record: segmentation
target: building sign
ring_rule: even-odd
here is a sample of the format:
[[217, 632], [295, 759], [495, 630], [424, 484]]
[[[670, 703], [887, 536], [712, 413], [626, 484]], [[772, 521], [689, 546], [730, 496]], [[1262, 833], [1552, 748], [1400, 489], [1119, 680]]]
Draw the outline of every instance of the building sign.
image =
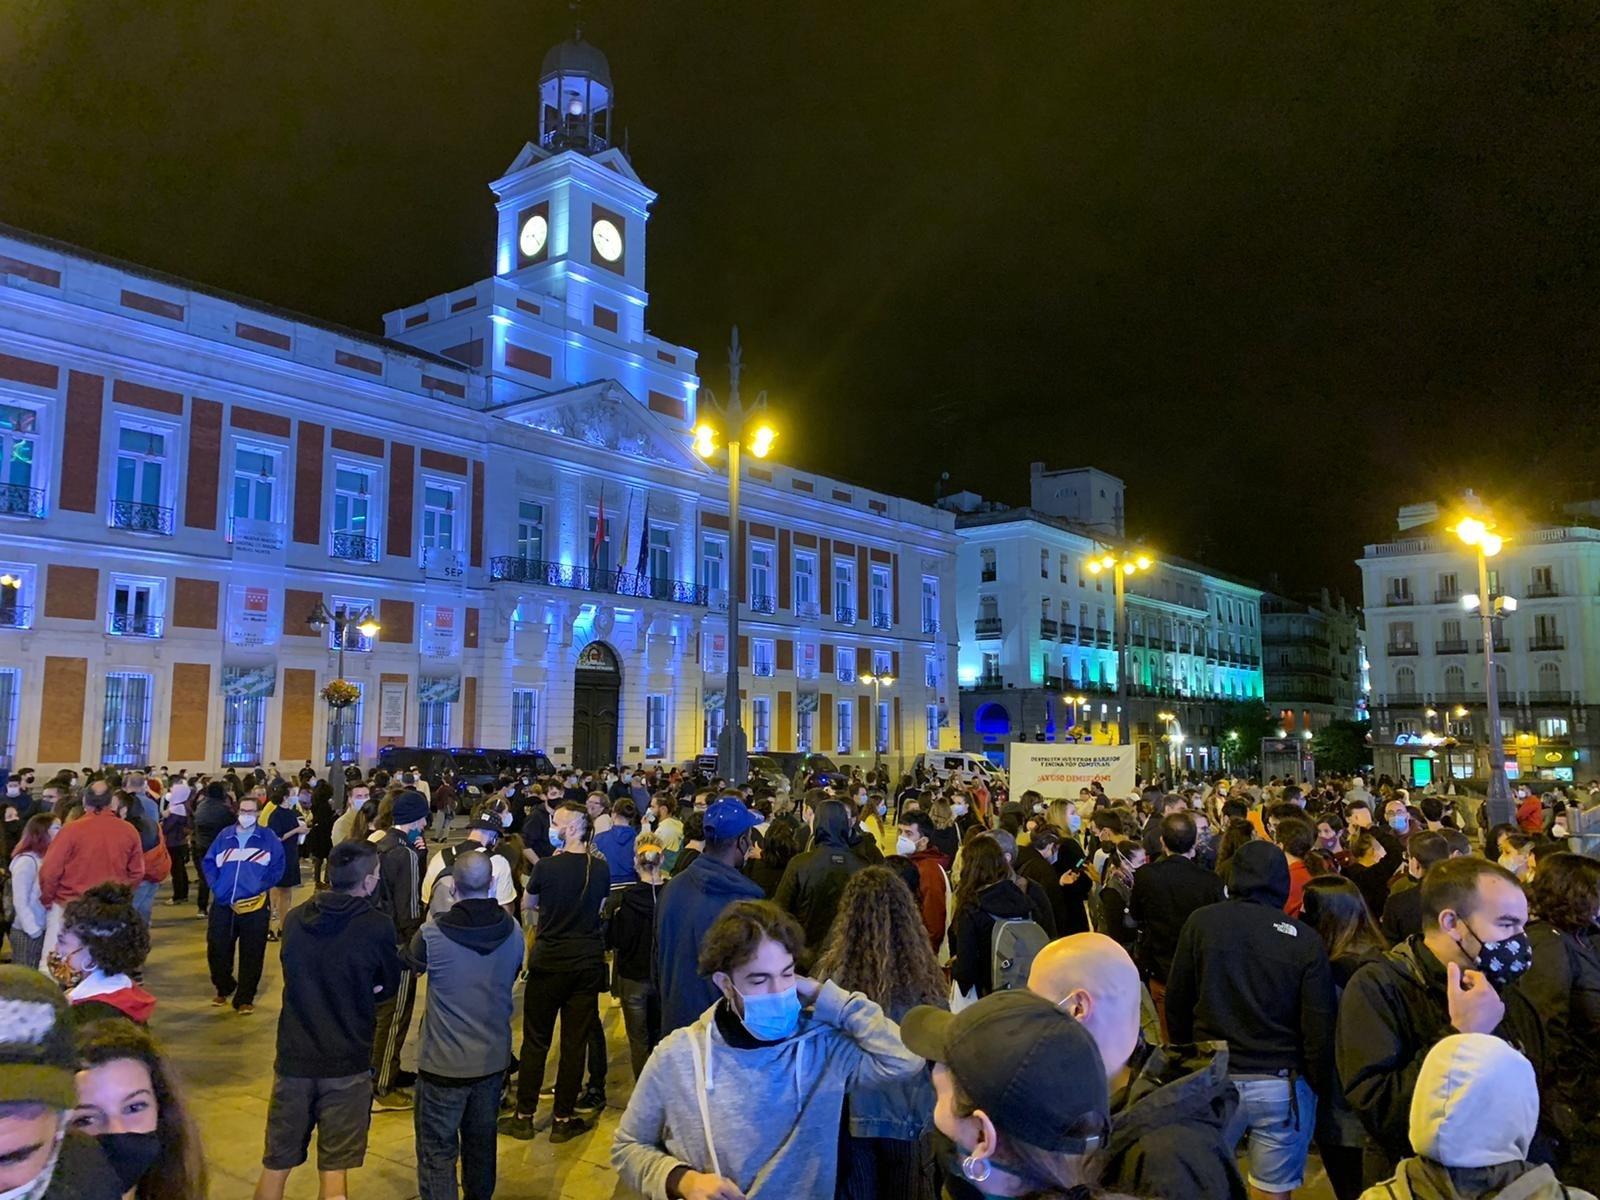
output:
[[1028, 790], [1035, 790], [1048, 799], [1077, 799], [1080, 789], [1098, 780], [1110, 797], [1125, 797], [1135, 789], [1135, 746], [1104, 746], [1013, 742], [1009, 748], [1011, 794], [1019, 795]]
[[424, 579], [448, 585], [458, 591], [464, 584], [467, 572], [467, 561], [465, 552], [453, 548], [427, 548], [423, 554]]
[[618, 663], [609, 650], [601, 642], [596, 641], [586, 644], [578, 655], [576, 666], [578, 670], [600, 671], [614, 673], [618, 672]]
[[271, 619], [271, 589], [265, 586], [233, 584], [228, 588], [227, 640], [233, 645], [243, 647], [257, 647], [275, 644], [277, 640], [277, 627]]
[[422, 608], [422, 623], [419, 650], [421, 657], [445, 659], [454, 658], [458, 652], [456, 610], [453, 606], [440, 606], [425, 604]]
[[274, 695], [277, 675], [276, 665], [269, 663], [249, 666], [223, 666], [221, 674], [221, 694], [227, 697], [241, 697], [245, 698], [270, 697]]
[[418, 679], [418, 694], [419, 702], [457, 702], [460, 698], [461, 681], [458, 675], [448, 676], [424, 676]]
[[379, 698], [378, 738], [404, 738], [406, 732], [407, 685], [404, 681], [384, 681], [380, 683]]
[[238, 517], [233, 517], [231, 527], [231, 542], [234, 559], [251, 559], [263, 562], [279, 563], [283, 561], [286, 542], [284, 523]]

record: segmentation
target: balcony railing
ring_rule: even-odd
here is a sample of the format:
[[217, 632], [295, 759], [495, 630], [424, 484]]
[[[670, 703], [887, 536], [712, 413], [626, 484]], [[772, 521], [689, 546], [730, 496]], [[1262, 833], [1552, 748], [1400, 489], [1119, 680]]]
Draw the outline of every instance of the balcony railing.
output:
[[890, 629], [892, 624], [891, 614], [886, 611], [874, 611], [871, 616], [871, 624], [873, 628], [884, 630]]
[[976, 686], [984, 688], [998, 688], [1003, 686], [1003, 675], [999, 673], [984, 673], [979, 676]]
[[1059, 637], [1061, 641], [1068, 642], [1076, 641], [1078, 636], [1078, 629], [1076, 625], [1071, 623], [1061, 623], [1059, 627]]
[[1385, 598], [1385, 604], [1388, 606], [1409, 606], [1415, 604], [1415, 598], [1412, 594], [1390, 593]]
[[1558, 635], [1540, 635], [1536, 634], [1529, 637], [1528, 646], [1530, 651], [1559, 651], [1565, 649], [1565, 638]]
[[367, 562], [378, 561], [378, 538], [357, 533], [334, 531], [330, 536], [330, 557], [344, 561]]
[[819, 616], [819, 605], [814, 601], [798, 602], [795, 606], [795, 613], [798, 618], [803, 619], [816, 620]]
[[6, 515], [39, 518], [44, 517], [44, 489], [11, 483], [0, 484], [0, 515]]
[[1422, 694], [1418, 692], [1393, 692], [1383, 695], [1382, 702], [1387, 706], [1416, 706], [1422, 704], [1423, 700]]
[[111, 503], [110, 518], [112, 527], [129, 531], [170, 535], [174, 532], [174, 512], [172, 508], [132, 501], [113, 499]]
[[161, 638], [163, 630], [163, 620], [160, 616], [120, 613], [112, 613], [109, 618], [107, 632], [116, 636], [143, 638]]
[[1040, 625], [1040, 634], [1042, 638], [1049, 640], [1056, 640], [1059, 636], [1059, 625], [1056, 620], [1048, 618], [1041, 618]]
[[994, 638], [1002, 636], [1002, 621], [1000, 617], [979, 617], [975, 619], [974, 633], [977, 638]]
[[1062, 681], [1060, 677], [1052, 676], [1044, 676], [1043, 685], [1047, 690], [1060, 691], [1062, 687]]
[[777, 609], [777, 601], [774, 595], [752, 595], [749, 603], [750, 611], [765, 614], [775, 614]]
[[996, 568], [990, 567], [982, 570], [980, 577], [980, 582], [985, 583], [989, 583], [996, 582], [997, 578]]
[[922, 623], [922, 632], [926, 634], [930, 634], [937, 635], [940, 631], [940, 622], [935, 618], [924, 616]]
[[19, 629], [26, 629], [31, 628], [33, 610], [31, 606], [14, 605], [7, 607], [0, 607], [0, 628]]
[[1439, 604], [1459, 604], [1461, 594], [1459, 589], [1437, 589], [1434, 594], [1434, 603]]
[[1402, 642], [1400, 643], [1391, 643], [1386, 646], [1386, 653], [1390, 656], [1416, 656], [1419, 652], [1418, 645], [1414, 642]]
[[1569, 705], [1572, 701], [1572, 693], [1564, 691], [1536, 691], [1527, 692], [1527, 702], [1532, 705]]
[[489, 575], [492, 581], [514, 582], [667, 601], [702, 607], [708, 604], [707, 590], [704, 586], [677, 580], [617, 571], [599, 570], [547, 561], [509, 556], [491, 558]]
[[[1497, 635], [1493, 643], [1495, 653], [1509, 653], [1510, 649], [1510, 644], [1509, 639]], [[1480, 639], [1476, 641], [1476, 653], [1483, 653], [1485, 646], [1484, 640]]]
[[1527, 594], [1529, 598], [1551, 598], [1560, 596], [1559, 585], [1554, 581], [1541, 581], [1535, 580], [1530, 585]]
[[1435, 643], [1437, 655], [1449, 655], [1466, 654], [1468, 650], [1468, 642], [1462, 638], [1455, 640], [1439, 640]]
[[856, 613], [854, 609], [846, 606], [836, 606], [834, 612], [834, 619], [837, 624], [846, 625], [854, 625], [856, 621]]
[[[1094, 644], [1099, 648], [1111, 648], [1112, 642], [1111, 632], [1104, 630], [1096, 630], [1094, 638]], [[1086, 637], [1080, 640], [1086, 641]]]

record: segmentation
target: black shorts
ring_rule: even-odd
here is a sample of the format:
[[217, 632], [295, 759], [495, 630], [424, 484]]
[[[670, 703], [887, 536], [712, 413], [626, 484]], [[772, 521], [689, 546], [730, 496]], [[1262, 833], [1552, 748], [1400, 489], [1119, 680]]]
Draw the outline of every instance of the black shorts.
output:
[[288, 1170], [305, 1163], [313, 1129], [318, 1133], [318, 1170], [323, 1171], [350, 1170], [362, 1165], [367, 1144], [373, 1092], [371, 1071], [335, 1078], [310, 1078], [275, 1075], [268, 1110], [263, 1165], [268, 1170]]

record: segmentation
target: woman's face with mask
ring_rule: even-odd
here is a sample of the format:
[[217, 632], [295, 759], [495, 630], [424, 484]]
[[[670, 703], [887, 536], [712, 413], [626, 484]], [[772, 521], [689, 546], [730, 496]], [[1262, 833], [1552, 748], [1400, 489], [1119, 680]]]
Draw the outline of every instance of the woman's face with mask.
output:
[[143, 1061], [126, 1057], [103, 1063], [77, 1073], [78, 1104], [71, 1117], [71, 1126], [75, 1131], [94, 1136], [123, 1133], [153, 1133], [157, 1130], [159, 1110], [149, 1069]]

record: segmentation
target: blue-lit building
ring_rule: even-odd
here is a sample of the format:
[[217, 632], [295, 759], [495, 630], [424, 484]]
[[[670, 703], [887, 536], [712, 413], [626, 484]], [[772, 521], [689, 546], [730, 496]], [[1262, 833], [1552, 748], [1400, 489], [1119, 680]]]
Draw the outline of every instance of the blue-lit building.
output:
[[[647, 330], [646, 231], [654, 195], [613, 140], [614, 89], [604, 55], [579, 39], [552, 49], [540, 73], [535, 134], [493, 185], [497, 251], [484, 279], [387, 313], [383, 337], [361, 333], [0, 225], [0, 759], [47, 768], [105, 761], [193, 766], [278, 761], [371, 759], [384, 744], [544, 748], [557, 762], [681, 761], [712, 745], [728, 711], [723, 682], [728, 653], [739, 653], [751, 750], [814, 750], [861, 762], [879, 745], [895, 763], [936, 742], [953, 686], [955, 533], [950, 513], [765, 460], [746, 467], [742, 529], [728, 529], [725, 477], [690, 450], [699, 403], [698, 355]], [[320, 692], [338, 673], [333, 633], [307, 624], [317, 607], [376, 620], [374, 635], [346, 634], [344, 674], [361, 695], [338, 726]], [[745, 577], [730, 579], [730, 536], [745, 539]], [[896, 678], [877, 702], [858, 677], [869, 670]], [[727, 645], [728, 605], [742, 604], [740, 645]]]

